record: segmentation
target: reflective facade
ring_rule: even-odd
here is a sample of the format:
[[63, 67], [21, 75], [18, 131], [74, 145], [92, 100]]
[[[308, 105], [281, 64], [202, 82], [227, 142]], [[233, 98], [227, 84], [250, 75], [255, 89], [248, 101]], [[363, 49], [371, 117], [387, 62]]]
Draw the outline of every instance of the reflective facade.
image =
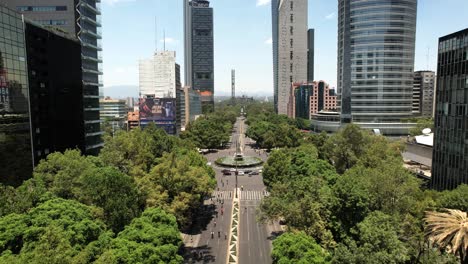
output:
[[27, 74], [27, 68], [25, 44], [23, 23], [20, 15], [0, 5], [0, 183], [11, 185], [19, 185], [24, 180], [30, 177], [32, 173], [33, 161], [31, 145], [31, 137], [29, 113], [29, 98]]
[[439, 190], [452, 189], [463, 183], [468, 184], [468, 28], [463, 30], [443, 37], [439, 39], [437, 75], [436, 109], [435, 114], [435, 122], [432, 176], [431, 182], [432, 188]]
[[214, 47], [213, 24], [213, 10], [210, 6], [210, 2], [205, 0], [184, 0], [184, 20], [185, 72], [185, 85], [201, 92], [203, 107], [208, 110], [214, 109]]
[[100, 0], [43, 0], [39, 1], [23, 0], [2, 0], [2, 2], [10, 8], [24, 14], [25, 18], [32, 20], [40, 24], [60, 29], [76, 37], [81, 41], [82, 49], [82, 70], [83, 92], [83, 107], [85, 123], [86, 152], [89, 154], [97, 154], [103, 145], [101, 138], [102, 133], [100, 129], [99, 104], [99, 89], [103, 86], [101, 77], [102, 73], [102, 58], [100, 54], [102, 50], [101, 43], [101, 21]]
[[404, 124], [400, 127], [394, 123], [399, 123], [401, 119], [410, 117], [412, 112], [413, 71], [414, 64], [417, 0], [339, 0], [338, 15], [338, 109], [341, 113], [341, 123], [348, 123], [353, 122], [367, 124], [375, 128], [385, 123], [393, 123], [393, 131], [388, 130], [386, 134], [400, 134], [405, 132]]

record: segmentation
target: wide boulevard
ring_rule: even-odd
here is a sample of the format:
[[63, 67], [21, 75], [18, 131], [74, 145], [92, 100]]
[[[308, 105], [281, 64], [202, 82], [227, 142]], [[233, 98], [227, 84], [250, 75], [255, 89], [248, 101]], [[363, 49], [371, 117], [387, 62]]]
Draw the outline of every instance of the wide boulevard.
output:
[[[257, 264], [272, 263], [270, 256], [273, 236], [282, 230], [277, 223], [264, 224], [257, 221], [257, 211], [262, 199], [268, 194], [262, 180], [262, 172], [257, 175], [237, 175], [237, 187], [240, 203], [238, 240], [236, 262], [229, 261], [229, 242], [233, 203], [236, 187], [236, 177], [234, 173], [230, 175], [223, 175], [222, 170], [227, 168], [221, 168], [215, 164], [215, 160], [221, 157], [235, 155], [237, 143], [241, 144], [244, 156], [257, 156], [266, 162], [267, 152], [253, 148], [253, 141], [248, 138], [239, 140], [239, 134], [244, 134], [247, 128], [242, 117], [235, 123], [228, 148], [214, 152], [209, 153], [205, 155], [216, 173], [217, 186], [212, 198], [207, 199], [203, 210], [201, 210], [195, 226], [188, 234], [184, 234], [184, 240], [186, 252], [185, 263], [237, 263], [244, 264], [253, 263]], [[247, 169], [259, 172], [262, 167]]]

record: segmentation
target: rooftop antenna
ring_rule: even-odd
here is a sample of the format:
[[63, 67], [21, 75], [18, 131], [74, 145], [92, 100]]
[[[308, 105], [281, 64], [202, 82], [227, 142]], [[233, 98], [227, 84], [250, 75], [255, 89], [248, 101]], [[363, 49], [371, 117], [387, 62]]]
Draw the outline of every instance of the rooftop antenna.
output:
[[165, 34], [165, 30], [163, 31], [164, 45], [164, 50], [162, 51], [166, 51], [166, 41]]

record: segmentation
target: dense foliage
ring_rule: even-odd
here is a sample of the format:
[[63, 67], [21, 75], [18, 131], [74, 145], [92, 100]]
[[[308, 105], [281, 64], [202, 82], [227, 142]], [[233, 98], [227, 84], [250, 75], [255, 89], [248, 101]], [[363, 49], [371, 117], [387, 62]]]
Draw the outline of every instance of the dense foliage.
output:
[[98, 157], [84, 156], [77, 150], [68, 150], [63, 153], [52, 153], [34, 169], [33, 177], [16, 188], [9, 186], [0, 185], [0, 263], [178, 263], [182, 263], [183, 259], [179, 254], [182, 243], [179, 232], [179, 228], [190, 226], [194, 212], [198, 209], [206, 195], [212, 192], [215, 185], [214, 172], [207, 164], [207, 160], [197, 152], [195, 147], [191, 142], [169, 135], [154, 126], [149, 126], [143, 130], [136, 129], [129, 132], [121, 131], [105, 137], [105, 146]]
[[[420, 181], [404, 168], [401, 156], [402, 144], [398, 141], [392, 142], [381, 136], [375, 136], [355, 125], [349, 125], [334, 135], [318, 134], [308, 135], [300, 142], [301, 146], [280, 149], [272, 152], [264, 168], [264, 182], [271, 194], [263, 200], [260, 209], [259, 218], [264, 221], [279, 219], [287, 225], [287, 241], [292, 241], [296, 231], [316, 242], [331, 258], [331, 263], [456, 263], [455, 257], [444, 251], [436, 251], [425, 235], [423, 218], [425, 210], [435, 210], [446, 207], [466, 210], [468, 202], [468, 186], [462, 185], [452, 191], [438, 192], [422, 189]], [[323, 263], [307, 259], [304, 255], [294, 253], [294, 249], [287, 250], [284, 245], [288, 242], [274, 243], [273, 258], [280, 263]]]
[[330, 254], [323, 249], [309, 236], [301, 232], [297, 233], [287, 233], [282, 235], [273, 241], [273, 248], [272, 255], [273, 263], [278, 264], [321, 264], [330, 263], [331, 258]]

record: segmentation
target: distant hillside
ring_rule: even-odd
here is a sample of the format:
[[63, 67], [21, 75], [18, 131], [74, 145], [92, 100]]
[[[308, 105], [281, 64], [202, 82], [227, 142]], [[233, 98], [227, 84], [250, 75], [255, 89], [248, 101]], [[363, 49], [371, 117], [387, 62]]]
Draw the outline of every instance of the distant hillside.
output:
[[120, 86], [113, 86], [105, 87], [103, 88], [104, 94], [104, 96], [108, 96], [112, 98], [118, 99], [119, 98], [134, 97], [134, 98], [139, 96], [139, 87], [137, 86], [127, 85], [124, 85]]

